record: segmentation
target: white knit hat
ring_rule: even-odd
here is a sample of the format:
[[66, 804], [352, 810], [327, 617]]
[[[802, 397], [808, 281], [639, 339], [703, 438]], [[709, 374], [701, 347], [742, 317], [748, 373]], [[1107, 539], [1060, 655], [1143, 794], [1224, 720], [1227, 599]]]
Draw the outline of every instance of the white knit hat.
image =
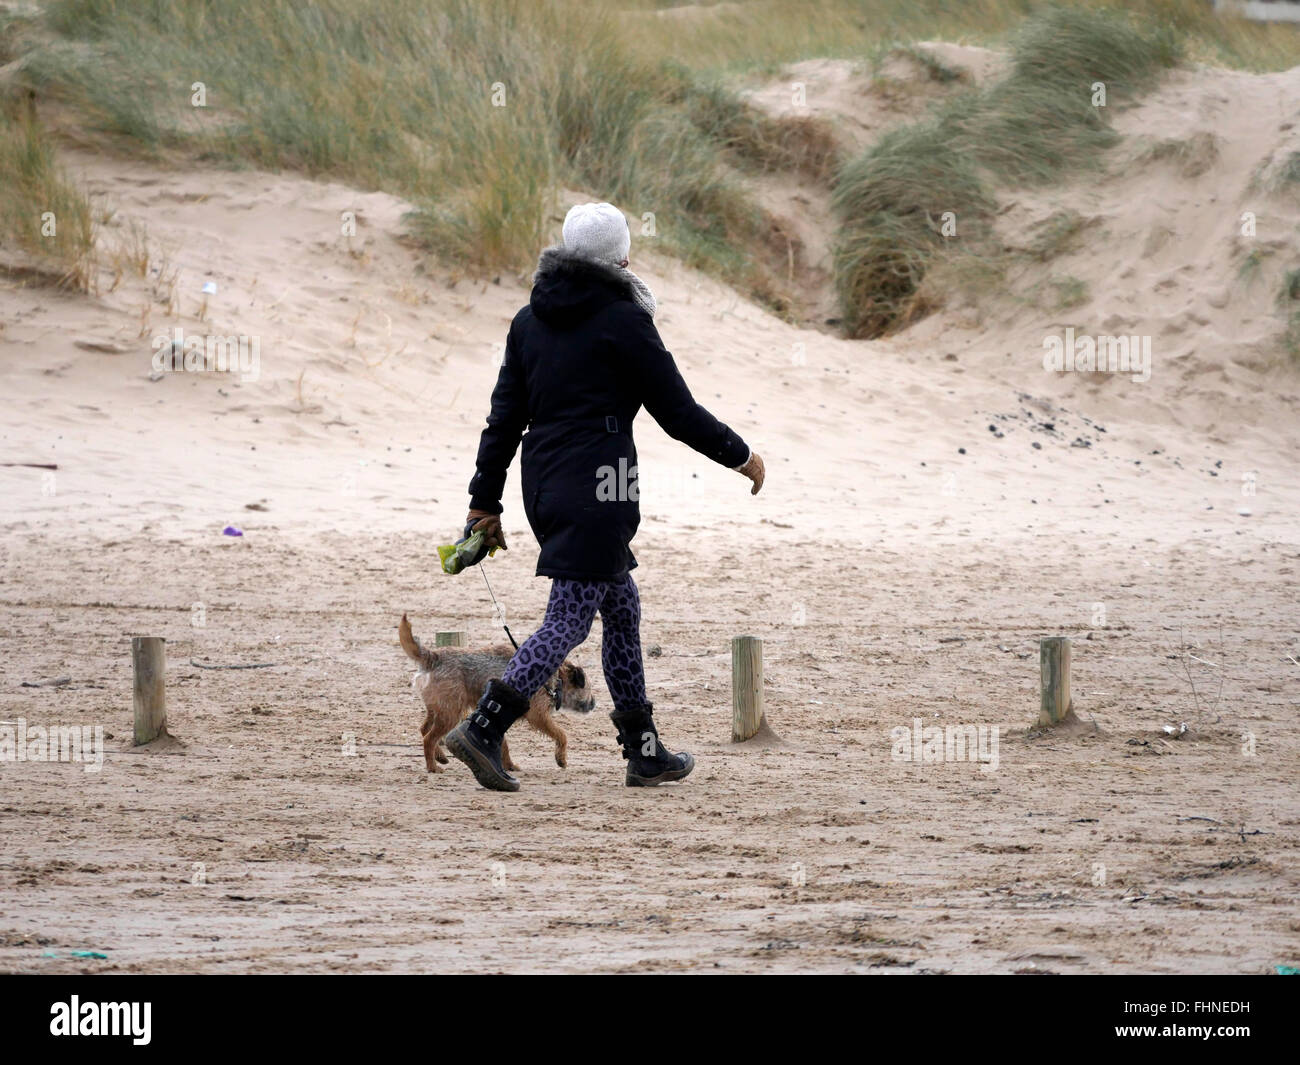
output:
[[628, 258], [630, 247], [630, 233], [626, 219], [620, 210], [608, 202], [577, 204], [567, 212], [562, 229], [564, 247], [587, 257], [600, 261], [617, 264]]

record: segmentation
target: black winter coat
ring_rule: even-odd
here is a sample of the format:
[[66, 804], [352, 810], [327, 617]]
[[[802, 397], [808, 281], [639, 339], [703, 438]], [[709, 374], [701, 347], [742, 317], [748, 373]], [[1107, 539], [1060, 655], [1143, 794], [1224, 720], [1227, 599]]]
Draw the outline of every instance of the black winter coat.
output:
[[608, 580], [619, 578], [637, 565], [629, 546], [640, 521], [633, 422], [642, 405], [669, 435], [726, 467], [740, 466], [750, 454], [746, 442], [694, 400], [648, 313], [633, 301], [633, 287], [622, 268], [591, 261], [557, 246], [543, 251], [528, 304], [513, 319], [470, 487], [471, 507], [499, 514], [507, 470], [522, 437], [522, 490], [526, 516], [541, 549], [536, 574], [573, 579]]

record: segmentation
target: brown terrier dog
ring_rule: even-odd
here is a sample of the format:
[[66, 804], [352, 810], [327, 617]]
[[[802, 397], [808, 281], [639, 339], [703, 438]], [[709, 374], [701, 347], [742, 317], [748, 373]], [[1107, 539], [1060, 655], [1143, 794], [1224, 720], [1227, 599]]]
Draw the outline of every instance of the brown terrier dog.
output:
[[[476, 706], [489, 680], [501, 678], [514, 652], [511, 647], [501, 646], [475, 651], [454, 647], [425, 648], [414, 635], [405, 613], [399, 625], [399, 640], [405, 653], [419, 664], [419, 668], [412, 680], [413, 689], [426, 708], [426, 717], [421, 729], [426, 766], [430, 773], [441, 771], [438, 763], [445, 764], [449, 761], [442, 738]], [[526, 718], [531, 726], [555, 740], [555, 760], [560, 767], [566, 767], [567, 735], [553, 719], [553, 710], [561, 708], [581, 713], [591, 712], [595, 704], [582, 669], [566, 660], [547, 685], [533, 695]], [[507, 770], [519, 770], [502, 741], [502, 765]], [[559, 693], [558, 706], [551, 692]]]

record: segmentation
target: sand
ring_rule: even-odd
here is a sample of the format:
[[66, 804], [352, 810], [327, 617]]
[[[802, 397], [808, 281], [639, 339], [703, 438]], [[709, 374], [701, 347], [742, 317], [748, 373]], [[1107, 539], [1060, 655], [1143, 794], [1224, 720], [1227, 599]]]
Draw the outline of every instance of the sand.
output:
[[[435, 551], [462, 523], [475, 445], [508, 321], [527, 296], [523, 279], [459, 280], [419, 264], [396, 199], [293, 176], [151, 165], [79, 151], [69, 164], [117, 213], [100, 240], [106, 268], [94, 298], [0, 284], [2, 462], [47, 465], [1, 467], [0, 720], [106, 728], [104, 766], [0, 761], [0, 970], [30, 972], [533, 971], [1266, 972], [1300, 957], [1297, 862], [1300, 674], [1297, 373], [1277, 345], [1276, 280], [1295, 248], [1296, 205], [1250, 190], [1256, 165], [1291, 146], [1298, 76], [1186, 71], [1116, 120], [1135, 159], [1146, 141], [1212, 132], [1218, 154], [1191, 177], [1175, 162], [1125, 163], [1038, 197], [1009, 196], [1001, 223], [1028, 227], [1064, 206], [1097, 220], [1050, 270], [1087, 281], [1088, 301], [1062, 315], [1023, 305], [952, 305], [888, 341], [855, 342], [789, 323], [637, 242], [633, 265], [660, 297], [659, 328], [699, 398], [764, 454], [769, 480], [761, 495], [639, 420], [644, 520], [637, 542], [648, 674], [664, 737], [699, 759], [689, 782], [653, 790], [625, 789], [601, 680], [596, 714], [568, 716], [570, 767], [556, 768], [542, 736], [511, 733], [525, 787], [509, 796], [483, 792], [460, 767], [427, 777], [396, 622], [405, 610], [422, 636], [457, 628], [483, 644], [500, 638], [480, 575], [442, 576]], [[1151, 381], [1042, 370], [1043, 336], [1063, 327], [1153, 335]], [[258, 378], [172, 373], [151, 381], [152, 337], [175, 328], [260, 338]], [[516, 634], [535, 626], [546, 597], [512, 473], [505, 504], [512, 549], [486, 567]], [[132, 750], [129, 635], [167, 637], [170, 743]], [[764, 639], [767, 717], [780, 742], [732, 745], [728, 639], [741, 633]], [[998, 727], [998, 763], [897, 761], [891, 734], [920, 725]], [[1072, 636], [1077, 727], [1038, 732], [1038, 637]], [[1237, 216], [1256, 209], [1267, 254], [1257, 284], [1241, 284]], [[142, 226], [154, 257], [145, 277], [111, 265]], [[574, 657], [598, 675], [598, 632]], [[357, 236], [340, 235], [343, 211], [358, 212]]]

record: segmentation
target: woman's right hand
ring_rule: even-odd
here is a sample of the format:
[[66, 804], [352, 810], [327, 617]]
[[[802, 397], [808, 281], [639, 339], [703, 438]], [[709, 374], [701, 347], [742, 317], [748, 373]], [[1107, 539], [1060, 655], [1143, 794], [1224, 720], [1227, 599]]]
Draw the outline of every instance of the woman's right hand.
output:
[[499, 515], [471, 508], [467, 517], [467, 524], [474, 523], [471, 532], [480, 531], [484, 533], [484, 548], [489, 549], [498, 547], [503, 550], [507, 549], [504, 534]]
[[763, 485], [765, 477], [765, 468], [762, 460], [758, 453], [751, 451], [750, 457], [745, 464], [738, 468], [738, 472], [752, 481], [751, 495], [757, 494]]

